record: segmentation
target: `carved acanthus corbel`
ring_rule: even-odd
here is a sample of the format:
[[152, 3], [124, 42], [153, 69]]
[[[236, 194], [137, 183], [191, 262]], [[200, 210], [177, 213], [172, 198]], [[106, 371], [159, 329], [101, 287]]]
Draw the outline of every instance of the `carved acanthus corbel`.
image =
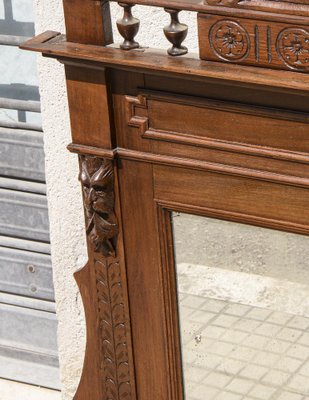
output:
[[86, 224], [86, 233], [96, 252], [100, 252], [105, 256], [115, 256], [115, 249], [113, 239], [118, 235], [118, 226], [116, 217], [114, 211], [114, 182], [113, 161], [92, 156], [80, 156], [80, 173], [79, 178], [82, 184]]

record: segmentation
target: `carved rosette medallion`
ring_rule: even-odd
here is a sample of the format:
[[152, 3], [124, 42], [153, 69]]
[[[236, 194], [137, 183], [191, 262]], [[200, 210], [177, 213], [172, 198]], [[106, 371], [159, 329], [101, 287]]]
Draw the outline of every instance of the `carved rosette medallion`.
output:
[[309, 66], [309, 31], [301, 28], [287, 28], [280, 32], [277, 39], [277, 51], [279, 55], [286, 65], [292, 69], [301, 70], [308, 70]]
[[114, 174], [112, 161], [92, 156], [80, 156], [80, 173], [79, 178], [82, 184], [86, 224], [86, 233], [96, 252], [100, 252], [105, 256], [115, 256], [115, 250], [113, 240], [118, 233], [118, 227], [116, 217], [114, 211]]
[[249, 36], [247, 32], [238, 22], [225, 20], [223, 21], [219, 21], [213, 25], [209, 32], [209, 41], [212, 48], [216, 55], [220, 58], [227, 61], [238, 61], [243, 59], [247, 57], [249, 52], [250, 46], [250, 40]]

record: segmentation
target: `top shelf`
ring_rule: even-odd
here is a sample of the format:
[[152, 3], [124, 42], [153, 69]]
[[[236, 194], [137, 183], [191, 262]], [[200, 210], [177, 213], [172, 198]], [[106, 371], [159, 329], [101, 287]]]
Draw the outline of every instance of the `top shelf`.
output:
[[[296, 23], [299, 22], [299, 16], [304, 24], [303, 17], [309, 16], [309, 0], [296, 1], [282, 0], [229, 0], [126, 0], [125, 4], [151, 6], [157, 7], [206, 13], [212, 13], [224, 15], [231, 15], [243, 17], [248, 16], [248, 12], [250, 11], [250, 18], [260, 18], [272, 20], [279, 20], [283, 18], [287, 21], [287, 19]], [[109, 0], [113, 2], [120, 2], [116, 0]], [[255, 14], [251, 12], [255, 10]]]
[[140, 49], [127, 51], [117, 48], [67, 42], [65, 36], [57, 32], [48, 31], [29, 40], [21, 45], [22, 49], [40, 52], [47, 57], [56, 58], [65, 63], [73, 63], [96, 68], [107, 67], [170, 76], [180, 76], [188, 79], [216, 81], [223, 84], [236, 84], [240, 86], [253, 86], [258, 85], [264, 89], [275, 90], [286, 93], [294, 92], [299, 94], [308, 95], [309, 89], [309, 74], [238, 65], [204, 61], [191, 54], [180, 57], [171, 57], [166, 55], [165, 51], [150, 49]]

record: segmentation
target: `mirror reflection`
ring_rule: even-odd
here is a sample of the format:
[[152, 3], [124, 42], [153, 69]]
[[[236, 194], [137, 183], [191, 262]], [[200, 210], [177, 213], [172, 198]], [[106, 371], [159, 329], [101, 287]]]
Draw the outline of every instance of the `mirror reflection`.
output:
[[309, 237], [231, 222], [185, 214], [172, 213], [177, 279], [185, 400], [309, 400]]

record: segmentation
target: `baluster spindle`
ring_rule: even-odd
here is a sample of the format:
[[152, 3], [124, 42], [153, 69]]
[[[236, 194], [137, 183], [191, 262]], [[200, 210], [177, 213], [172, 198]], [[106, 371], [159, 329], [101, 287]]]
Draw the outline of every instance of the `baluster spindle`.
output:
[[117, 20], [116, 22], [119, 32], [124, 39], [123, 43], [120, 45], [121, 49], [126, 50], [134, 49], [139, 47], [139, 45], [134, 39], [139, 30], [140, 20], [132, 16], [131, 9], [133, 5], [124, 3], [118, 3], [124, 10], [124, 14], [122, 18]]
[[186, 54], [188, 51], [188, 49], [180, 44], [185, 40], [188, 30], [188, 26], [179, 22], [178, 16], [179, 12], [178, 10], [170, 9], [165, 8], [165, 11], [170, 14], [171, 20], [170, 24], [164, 27], [164, 33], [167, 39], [172, 43], [172, 47], [167, 50], [168, 54], [172, 56], [177, 56]]

